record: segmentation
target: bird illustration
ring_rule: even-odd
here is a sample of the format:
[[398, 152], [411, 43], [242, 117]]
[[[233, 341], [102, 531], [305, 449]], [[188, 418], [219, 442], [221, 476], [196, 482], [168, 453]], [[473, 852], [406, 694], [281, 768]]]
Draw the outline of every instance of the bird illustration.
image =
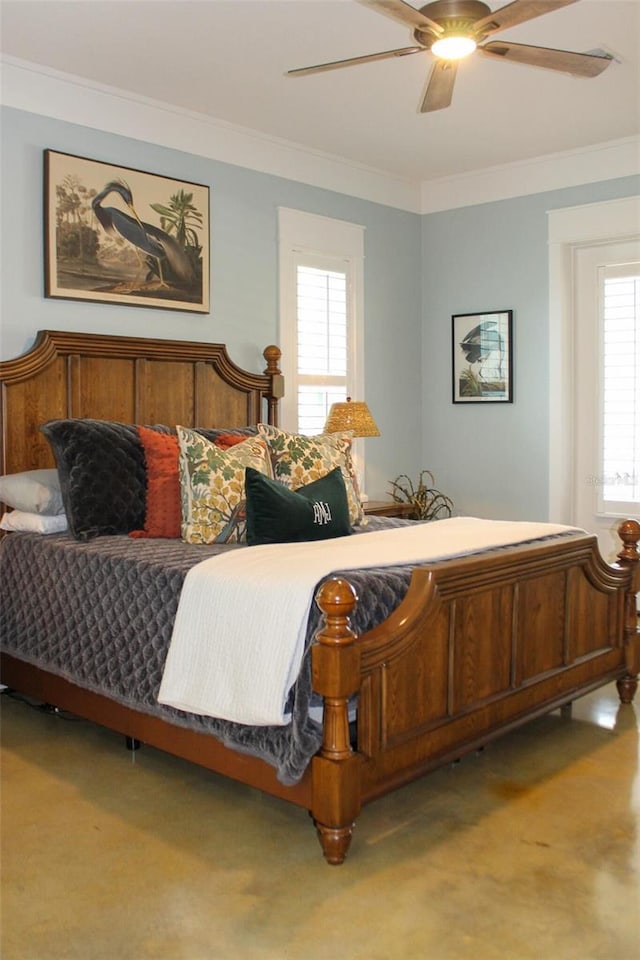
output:
[[480, 377], [502, 378], [504, 374], [503, 368], [504, 356], [504, 341], [495, 321], [483, 321], [471, 330], [461, 342], [460, 346], [468, 363], [472, 364], [479, 363], [479, 373]]
[[[141, 251], [157, 261], [160, 282], [162, 286], [169, 286], [163, 277], [162, 264], [165, 260], [174, 276], [183, 282], [192, 282], [195, 278], [193, 267], [185, 252], [173, 237], [161, 229], [151, 224], [141, 221], [135, 209], [131, 190], [124, 181], [116, 180], [110, 182], [92, 199], [92, 208], [98, 221], [106, 232], [111, 235], [118, 234], [132, 245], [139, 259]], [[132, 216], [115, 207], [101, 205], [110, 193], [117, 193], [131, 211]]]

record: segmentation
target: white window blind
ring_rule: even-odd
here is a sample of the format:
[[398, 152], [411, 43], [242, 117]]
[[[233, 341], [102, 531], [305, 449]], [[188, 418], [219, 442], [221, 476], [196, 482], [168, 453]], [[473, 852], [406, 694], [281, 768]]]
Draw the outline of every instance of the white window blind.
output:
[[285, 377], [285, 397], [281, 407], [283, 429], [310, 435], [322, 432], [331, 403], [362, 395], [363, 373], [362, 351], [363, 301], [363, 227], [351, 223], [280, 207], [279, 213], [280, 285], [280, 343], [283, 353], [282, 366]]
[[334, 270], [298, 262], [296, 271], [298, 418], [298, 431], [305, 434], [316, 434], [322, 431], [331, 403], [346, 399], [348, 367], [348, 275], [346, 270]]
[[625, 516], [640, 510], [640, 263], [602, 266], [599, 272], [599, 283], [601, 298], [601, 432], [600, 453], [601, 475], [599, 484], [598, 511], [603, 514]]

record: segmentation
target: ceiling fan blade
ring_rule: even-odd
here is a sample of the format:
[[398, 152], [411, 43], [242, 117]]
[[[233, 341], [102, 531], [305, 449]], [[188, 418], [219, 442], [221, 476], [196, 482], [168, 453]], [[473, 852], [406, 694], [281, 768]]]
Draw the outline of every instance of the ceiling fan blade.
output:
[[528, 21], [578, 1], [576, 0], [514, 0], [514, 2], [496, 10], [474, 24], [474, 31], [475, 35], [487, 36], [493, 33], [519, 24]]
[[454, 84], [458, 66], [457, 61], [451, 61], [439, 60], [432, 69], [427, 88], [420, 110], [421, 113], [432, 112], [448, 107], [452, 100]]
[[303, 68], [299, 68], [287, 71], [287, 76], [303, 76], [337, 69], [348, 66], [409, 55], [416, 53], [422, 53], [427, 52], [425, 47], [417, 46], [413, 46], [352, 58], [320, 64]]
[[402, 0], [357, 0], [362, 4], [392, 18], [408, 26], [430, 32], [433, 36], [441, 36], [444, 31], [442, 27], [415, 8]]
[[594, 77], [602, 73], [611, 62], [613, 57], [579, 53], [542, 47], [511, 43], [502, 41], [493, 41], [478, 48], [479, 52], [492, 57], [563, 72], [576, 76], [587, 77]]

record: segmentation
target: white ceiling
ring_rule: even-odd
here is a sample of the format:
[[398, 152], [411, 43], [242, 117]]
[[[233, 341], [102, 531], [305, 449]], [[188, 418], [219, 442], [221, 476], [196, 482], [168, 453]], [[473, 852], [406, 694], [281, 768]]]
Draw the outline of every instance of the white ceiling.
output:
[[284, 76], [287, 69], [411, 45], [410, 29], [352, 0], [71, 0], [1, 0], [2, 53], [224, 121], [414, 181], [424, 181], [634, 136], [640, 132], [640, 0], [583, 0], [492, 37], [578, 51], [606, 50], [617, 59], [596, 79], [577, 79], [555, 72], [472, 56], [460, 66], [451, 108], [423, 116], [418, 111], [432, 59], [428, 53], [368, 64], [296, 79]]

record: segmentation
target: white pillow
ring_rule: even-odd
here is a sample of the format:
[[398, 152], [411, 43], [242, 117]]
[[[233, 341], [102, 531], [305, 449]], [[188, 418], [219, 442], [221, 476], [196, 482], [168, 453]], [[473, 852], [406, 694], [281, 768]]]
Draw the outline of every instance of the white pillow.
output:
[[64, 508], [57, 469], [39, 469], [4, 476], [0, 477], [0, 502], [17, 510], [38, 514], [49, 515], [59, 515], [64, 513]]
[[10, 531], [34, 532], [44, 534], [67, 531], [68, 527], [66, 515], [62, 514], [53, 516], [16, 510], [4, 514], [0, 522], [0, 529]]

